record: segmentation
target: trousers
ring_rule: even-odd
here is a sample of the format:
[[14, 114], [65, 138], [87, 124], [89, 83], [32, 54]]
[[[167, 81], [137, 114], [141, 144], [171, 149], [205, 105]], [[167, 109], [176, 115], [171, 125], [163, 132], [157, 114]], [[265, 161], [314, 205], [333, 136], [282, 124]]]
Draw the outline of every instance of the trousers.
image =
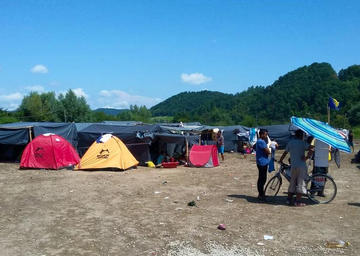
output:
[[258, 192], [260, 197], [265, 196], [264, 190], [264, 186], [266, 182], [267, 178], [267, 173], [268, 165], [262, 166], [257, 164], [257, 166], [259, 173], [257, 184], [257, 186]]

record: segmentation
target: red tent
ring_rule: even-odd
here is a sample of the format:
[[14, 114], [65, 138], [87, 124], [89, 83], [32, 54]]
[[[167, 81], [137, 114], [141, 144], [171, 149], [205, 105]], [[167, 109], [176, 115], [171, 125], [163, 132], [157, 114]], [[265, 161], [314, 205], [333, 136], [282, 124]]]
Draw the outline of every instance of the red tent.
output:
[[191, 148], [190, 155], [190, 161], [194, 166], [199, 167], [214, 167], [219, 165], [218, 155], [217, 151], [217, 147], [214, 145], [195, 145]]
[[79, 163], [80, 159], [76, 151], [70, 143], [62, 137], [58, 135], [52, 134], [44, 134], [38, 136], [27, 145], [22, 155], [21, 159], [20, 168], [33, 168], [54, 169], [58, 169], [69, 166], [75, 165]]

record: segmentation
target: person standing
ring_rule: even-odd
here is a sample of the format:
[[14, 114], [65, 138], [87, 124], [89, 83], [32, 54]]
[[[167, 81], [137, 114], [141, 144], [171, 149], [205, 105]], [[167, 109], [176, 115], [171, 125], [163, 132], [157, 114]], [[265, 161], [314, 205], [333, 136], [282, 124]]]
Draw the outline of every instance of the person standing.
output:
[[352, 152], [354, 152], [353, 136], [352, 130], [349, 130], [348, 140], [349, 144], [352, 149]]
[[305, 151], [309, 148], [309, 144], [303, 140], [303, 134], [304, 134], [302, 130], [298, 129], [295, 133], [295, 139], [291, 140], [287, 145], [284, 152], [279, 161], [282, 165], [284, 159], [288, 152], [290, 152], [291, 173], [291, 177], [290, 184], [288, 190], [288, 196], [287, 203], [292, 206], [293, 202], [293, 195], [296, 194], [296, 199], [295, 206], [305, 206], [305, 204], [301, 202], [301, 198], [303, 194], [306, 194], [306, 189], [305, 180], [307, 176], [307, 169], [306, 160], [311, 158], [312, 154], [312, 148], [308, 153], [305, 158]]
[[258, 199], [262, 201], [266, 201], [266, 199], [264, 191], [264, 186], [266, 182], [267, 176], [267, 172], [269, 161], [268, 157], [270, 153], [270, 150], [267, 145], [266, 140], [268, 135], [268, 131], [265, 129], [260, 129], [259, 133], [259, 137], [256, 143], [256, 160], [258, 171], [259, 172], [257, 184], [258, 194]]
[[221, 154], [221, 158], [223, 162], [224, 160], [224, 138], [221, 131], [219, 130], [217, 134], [217, 138], [216, 142], [217, 144], [218, 154]]

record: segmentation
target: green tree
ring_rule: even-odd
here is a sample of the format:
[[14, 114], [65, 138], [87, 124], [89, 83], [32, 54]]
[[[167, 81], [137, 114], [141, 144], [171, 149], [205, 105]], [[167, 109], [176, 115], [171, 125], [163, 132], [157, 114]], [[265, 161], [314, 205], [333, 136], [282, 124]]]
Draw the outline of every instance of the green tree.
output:
[[7, 111], [6, 111], [1, 108], [0, 109], [0, 122], [1, 124], [8, 123], [17, 122], [18, 120], [17, 118]]
[[355, 126], [360, 124], [360, 102], [359, 102], [353, 106], [348, 112], [348, 118], [351, 125]]
[[348, 69], [343, 69], [339, 71], [339, 79], [344, 81], [353, 80], [355, 78], [360, 78], [360, 65], [353, 65], [347, 68]]
[[44, 117], [43, 106], [42, 102], [41, 97], [37, 92], [31, 92], [29, 95], [24, 97], [21, 104], [19, 108], [19, 114], [25, 122], [26, 121], [44, 121]]
[[92, 112], [84, 97], [82, 96], [80, 97], [76, 96], [74, 92], [73, 92], [70, 88], [65, 95], [61, 94], [59, 96], [60, 107], [58, 112], [61, 120], [65, 122], [89, 122], [93, 120]]

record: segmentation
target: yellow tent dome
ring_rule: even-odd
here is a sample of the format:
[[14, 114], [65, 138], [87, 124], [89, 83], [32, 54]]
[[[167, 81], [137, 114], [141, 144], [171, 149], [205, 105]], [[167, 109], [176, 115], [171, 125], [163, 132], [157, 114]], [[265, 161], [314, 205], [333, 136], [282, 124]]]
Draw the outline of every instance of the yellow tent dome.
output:
[[139, 163], [131, 153], [126, 146], [120, 139], [113, 135], [109, 134], [105, 134], [98, 138], [90, 147], [86, 152], [81, 159], [79, 164], [76, 167], [77, 170], [93, 169], [116, 168], [120, 169], [125, 170], [138, 165]]

